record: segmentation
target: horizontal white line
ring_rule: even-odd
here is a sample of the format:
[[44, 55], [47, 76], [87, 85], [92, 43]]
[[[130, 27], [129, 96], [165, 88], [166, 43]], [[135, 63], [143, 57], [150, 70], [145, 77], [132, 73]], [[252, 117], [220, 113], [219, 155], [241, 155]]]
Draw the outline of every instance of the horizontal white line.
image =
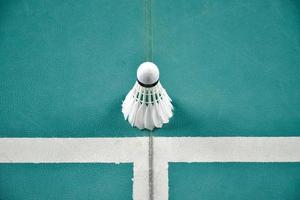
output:
[[[89, 162], [102, 163], [121, 163], [134, 162], [133, 200], [143, 200], [148, 199], [148, 137], [130, 137], [128, 138], [0, 138], [0, 163], [85, 163]], [[157, 200], [168, 200], [168, 162], [300, 162], [300, 137], [156, 137], [153, 139], [154, 155], [153, 165], [154, 185], [154, 198]]]
[[4, 163], [9, 162], [23, 162], [40, 163], [45, 162], [49, 163], [54, 162], [54, 163], [61, 162], [98, 162], [109, 163], [113, 162], [118, 163], [123, 162], [133, 162], [136, 160], [143, 160], [148, 151], [147, 146], [147, 138], [139, 137], [137, 138], [0, 138], [0, 162]]
[[170, 138], [162, 137], [156, 137], [154, 140], [154, 152], [156, 159], [159, 159], [170, 162], [295, 162], [300, 161], [300, 137], [174, 137]]

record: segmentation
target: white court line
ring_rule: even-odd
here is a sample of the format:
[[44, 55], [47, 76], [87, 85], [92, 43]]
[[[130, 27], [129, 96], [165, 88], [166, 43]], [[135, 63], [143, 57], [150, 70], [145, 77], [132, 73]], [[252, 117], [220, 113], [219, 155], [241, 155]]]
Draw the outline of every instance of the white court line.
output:
[[133, 187], [133, 199], [136, 200], [143, 199], [143, 200], [147, 199], [149, 195], [148, 190], [148, 140], [144, 137], [139, 137], [137, 138], [0, 138], [0, 163], [133, 163], [134, 167], [133, 172], [134, 176]]
[[153, 142], [154, 156], [154, 194], [156, 200], [168, 200], [168, 162], [248, 162], [300, 162], [300, 137], [171, 137], [167, 138], [163, 137], [156, 137]]
[[[136, 137], [134, 138], [0, 138], [0, 163], [91, 163], [126, 163], [130, 162], [134, 163], [133, 200], [143, 200], [148, 199], [148, 137]], [[168, 162], [300, 162], [300, 137], [153, 137], [154, 158], [153, 162], [154, 178], [154, 200], [168, 200]]]

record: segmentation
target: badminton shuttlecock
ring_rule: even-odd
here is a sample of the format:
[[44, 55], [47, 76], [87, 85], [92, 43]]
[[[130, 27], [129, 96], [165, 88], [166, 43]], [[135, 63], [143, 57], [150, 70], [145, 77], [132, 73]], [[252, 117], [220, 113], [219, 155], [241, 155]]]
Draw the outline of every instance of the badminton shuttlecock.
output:
[[137, 80], [135, 84], [131, 90], [130, 90], [122, 104], [122, 110], [124, 117], [131, 125], [140, 129], [145, 129], [152, 130], [156, 127], [157, 128], [162, 128], [163, 124], [168, 123], [173, 114], [173, 108], [171, 100], [166, 91], [162, 86], [159, 80], [159, 71], [157, 67], [154, 63], [150, 62], [143, 62], [139, 67], [137, 71]]

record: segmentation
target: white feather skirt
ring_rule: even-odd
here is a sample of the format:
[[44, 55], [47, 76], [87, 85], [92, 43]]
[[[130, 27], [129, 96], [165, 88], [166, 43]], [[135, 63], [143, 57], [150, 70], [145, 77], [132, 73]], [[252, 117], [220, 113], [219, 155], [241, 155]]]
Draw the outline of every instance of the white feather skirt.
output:
[[173, 107], [171, 98], [168, 95], [166, 91], [159, 82], [153, 87], [149, 88], [144, 87], [140, 85], [136, 82], [134, 86], [127, 95], [125, 99], [122, 104], [122, 112], [124, 116], [125, 120], [127, 120], [131, 125], [140, 129], [145, 129], [152, 130], [155, 128], [161, 128], [165, 124], [169, 122], [169, 120], [173, 115]]

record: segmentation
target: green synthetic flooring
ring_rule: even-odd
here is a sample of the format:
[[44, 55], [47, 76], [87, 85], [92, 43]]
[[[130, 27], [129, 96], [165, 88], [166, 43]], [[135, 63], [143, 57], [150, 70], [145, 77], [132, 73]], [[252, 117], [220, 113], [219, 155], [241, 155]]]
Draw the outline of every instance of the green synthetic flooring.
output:
[[[174, 1], [168, 0], [160, 1], [152, 0], [153, 30], [153, 59], [160, 69], [162, 83], [174, 100], [175, 110], [174, 118], [163, 129], [155, 131], [154, 135], [161, 136], [300, 136], [300, 43], [299, 2], [278, 0], [228, 1], [196, 0], [186, 1], [180, 0]], [[134, 83], [138, 65], [145, 60], [146, 50], [144, 1], [135, 0], [127, 1], [55, 1], [9, 1], [1, 0], [0, 5], [0, 111], [0, 137], [116, 137], [143, 136], [148, 134], [131, 128], [123, 119], [121, 111], [121, 102]]]
[[58, 164], [0, 164], [0, 200], [48, 200], [99, 200], [128, 200], [132, 199], [132, 188], [133, 168], [132, 164], [103, 164], [63, 163]]
[[[152, 133], [156, 136], [300, 136], [300, 0], [253, 0], [249, 1], [227, 0], [216, 1], [212, 0], [152, 0], [153, 46], [153, 60], [160, 68], [161, 82], [173, 100], [175, 113], [169, 124]], [[134, 84], [137, 66], [144, 61], [149, 49], [147, 45], [145, 21], [145, 2], [141, 0], [122, 1], [118, 0], [61, 1], [55, 0], [0, 0], [0, 137], [126, 137], [147, 136], [148, 132], [132, 128], [123, 118], [121, 111], [122, 100]], [[184, 164], [170, 164], [169, 171], [170, 199], [221, 199], [296, 200], [300, 199], [300, 163], [272, 163], [268, 164], [246, 163], [214, 163]], [[48, 199], [132, 199], [132, 164], [0, 164], [0, 200]]]
[[174, 200], [196, 200], [200, 199], [211, 200], [251, 200], [255, 199], [268, 200], [296, 200], [300, 199], [300, 163], [191, 163], [171, 163], [169, 166], [169, 199]]

